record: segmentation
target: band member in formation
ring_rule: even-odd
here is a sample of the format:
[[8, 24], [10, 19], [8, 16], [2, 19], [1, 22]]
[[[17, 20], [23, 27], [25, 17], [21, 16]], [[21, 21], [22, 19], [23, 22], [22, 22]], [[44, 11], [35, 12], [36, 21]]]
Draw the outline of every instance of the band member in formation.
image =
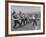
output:
[[21, 25], [21, 23], [19, 21], [15, 11], [13, 12], [14, 24], [13, 28], [15, 28], [18, 23], [20, 27]]
[[24, 24], [25, 26], [25, 14], [23, 12], [22, 17], [23, 17], [22, 21]]
[[37, 26], [37, 23], [35, 15], [31, 16], [33, 17], [33, 27], [34, 25]]
[[19, 15], [21, 19], [21, 25], [23, 23], [25, 26], [25, 16], [23, 12], [23, 15], [21, 11], [19, 11]]

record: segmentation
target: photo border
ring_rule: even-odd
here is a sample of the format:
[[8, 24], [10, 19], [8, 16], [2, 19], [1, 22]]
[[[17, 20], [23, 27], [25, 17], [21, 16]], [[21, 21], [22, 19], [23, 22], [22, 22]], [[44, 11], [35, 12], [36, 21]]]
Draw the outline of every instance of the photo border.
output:
[[[6, 0], [5, 3], [5, 36], [8, 37], [6, 36], [18, 36], [29, 35], [34, 35], [45, 34], [45, 3], [43, 2], [32, 2], [20, 1], [8, 1]], [[11, 34], [9, 35], [8, 32], [8, 3], [20, 3], [31, 4], [42, 4], [43, 6], [43, 17], [44, 15], [43, 20], [43, 32], [39, 33], [34, 33], [22, 34]]]

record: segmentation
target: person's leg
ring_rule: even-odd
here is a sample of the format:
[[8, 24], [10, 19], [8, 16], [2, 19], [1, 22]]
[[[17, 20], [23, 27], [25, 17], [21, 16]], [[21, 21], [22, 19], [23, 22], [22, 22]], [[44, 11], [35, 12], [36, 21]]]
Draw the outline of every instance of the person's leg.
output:
[[21, 23], [22, 25], [23, 21], [21, 18]]
[[24, 20], [22, 18], [22, 22], [24, 26]]
[[17, 22], [19, 25], [20, 27], [21, 25], [21, 24], [18, 20]]
[[16, 20], [14, 20], [14, 24], [13, 28], [17, 27], [16, 26]]
[[27, 18], [25, 18], [25, 24], [27, 24]]
[[25, 19], [25, 25], [26, 23], [26, 17]]
[[24, 26], [26, 23], [25, 19], [24, 18], [23, 20]]
[[33, 21], [33, 27], [35, 23], [35, 22], [34, 18]]
[[35, 19], [36, 23], [36, 27], [37, 25], [37, 21]]
[[37, 22], [38, 21], [34, 20], [36, 26], [37, 26]]

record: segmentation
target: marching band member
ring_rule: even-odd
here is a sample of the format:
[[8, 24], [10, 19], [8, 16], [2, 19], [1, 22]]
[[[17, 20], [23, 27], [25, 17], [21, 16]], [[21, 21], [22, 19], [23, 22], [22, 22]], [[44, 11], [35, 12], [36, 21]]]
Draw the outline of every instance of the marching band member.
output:
[[14, 22], [14, 24], [13, 28], [15, 28], [18, 23], [20, 27], [21, 25], [21, 24], [18, 20], [18, 18], [16, 12], [14, 10], [13, 14], [14, 12], [13, 16], [14, 20], [13, 18]]
[[36, 25], [37, 27], [37, 22], [35, 16], [36, 15], [31, 16], [33, 17], [33, 26]]
[[25, 16], [23, 12], [23, 15], [21, 11], [19, 11], [19, 15], [21, 19], [21, 25], [23, 23], [25, 26]]

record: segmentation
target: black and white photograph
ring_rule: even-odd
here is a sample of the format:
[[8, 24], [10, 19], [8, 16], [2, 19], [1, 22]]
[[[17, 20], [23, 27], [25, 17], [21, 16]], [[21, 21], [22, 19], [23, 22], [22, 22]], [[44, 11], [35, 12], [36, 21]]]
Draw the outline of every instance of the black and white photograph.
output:
[[40, 28], [40, 26], [41, 22], [40, 24], [41, 19], [40, 21], [41, 17], [41, 12], [40, 14], [41, 9], [40, 11], [41, 7], [29, 6], [16, 6], [12, 5], [11, 8], [11, 31], [23, 31], [27, 30], [25, 31], [30, 30], [39, 30]]
[[9, 33], [10, 34], [18, 34], [31, 33], [36, 33], [43, 32], [43, 5], [39, 4], [30, 4], [18, 3], [8, 3], [8, 13], [9, 11], [8, 16], [9, 17], [8, 20], [9, 20], [8, 25], [9, 23], [8, 27], [9, 31], [8, 29]]

